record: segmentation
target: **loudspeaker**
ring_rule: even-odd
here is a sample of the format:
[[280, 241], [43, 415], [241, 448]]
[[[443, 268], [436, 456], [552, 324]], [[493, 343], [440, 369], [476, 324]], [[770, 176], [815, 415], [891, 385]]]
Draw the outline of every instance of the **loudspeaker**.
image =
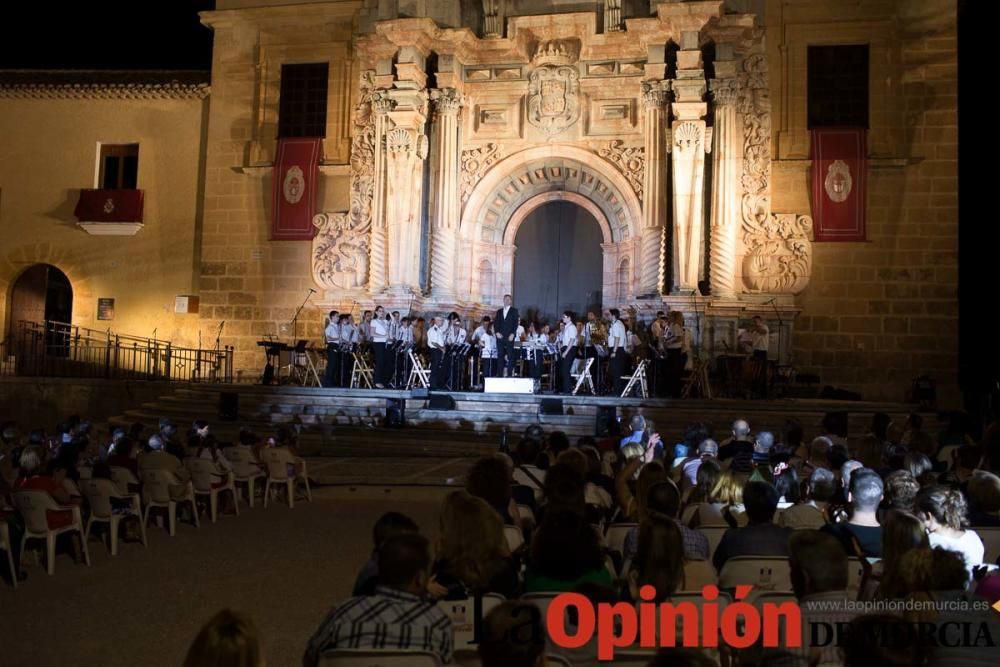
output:
[[394, 428], [402, 428], [405, 424], [405, 403], [404, 399], [386, 398], [386, 410], [384, 426]]
[[429, 398], [427, 409], [432, 410], [455, 410], [455, 402], [452, 396], [445, 394], [432, 394]]
[[617, 410], [615, 406], [598, 406], [596, 415], [595, 432], [595, 437], [607, 437], [614, 434], [618, 430], [617, 414]]
[[239, 405], [239, 394], [234, 392], [220, 392], [219, 399], [219, 419], [226, 421], [234, 421], [238, 419]]
[[549, 415], [564, 415], [563, 403], [562, 399], [556, 399], [546, 398], [541, 400], [539, 407], [539, 413]]

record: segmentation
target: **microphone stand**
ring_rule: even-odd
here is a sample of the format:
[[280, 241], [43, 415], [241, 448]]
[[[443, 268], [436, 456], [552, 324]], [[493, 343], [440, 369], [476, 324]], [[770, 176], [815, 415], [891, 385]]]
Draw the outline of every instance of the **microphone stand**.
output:
[[[782, 364], [783, 352], [783, 321], [774, 298], [771, 298], [770, 302], [777, 318], [779, 327], [778, 334], [778, 356], [777, 365], [779, 369]], [[765, 379], [766, 377], [766, 368], [765, 370]]]
[[291, 321], [293, 328], [293, 340], [297, 340], [297, 320], [300, 313], [311, 296], [314, 290], [310, 289], [301, 305], [297, 309]]

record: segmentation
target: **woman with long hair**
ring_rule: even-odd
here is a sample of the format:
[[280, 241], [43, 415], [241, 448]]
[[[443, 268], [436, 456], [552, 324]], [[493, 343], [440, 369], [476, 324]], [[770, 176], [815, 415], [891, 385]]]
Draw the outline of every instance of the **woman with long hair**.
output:
[[904, 587], [900, 565], [903, 555], [909, 550], [929, 547], [929, 540], [923, 524], [917, 517], [905, 512], [891, 511], [887, 515], [882, 525], [882, 555], [879, 567], [882, 573], [881, 579], [875, 594], [877, 598], [894, 599], [903, 597], [907, 592]]
[[968, 529], [966, 500], [960, 491], [943, 486], [936, 485], [923, 488], [918, 494], [914, 504], [916, 516], [922, 520], [929, 536], [929, 542], [931, 546], [958, 552], [962, 557], [971, 580], [973, 569], [982, 564], [985, 551], [983, 543], [976, 532]]
[[638, 545], [631, 571], [626, 575], [627, 593], [632, 600], [639, 601], [639, 592], [642, 586], [652, 585], [656, 592], [655, 602], [663, 602], [684, 585], [684, 556], [683, 539], [678, 523], [664, 516], [653, 513], [642, 521], [639, 527]]
[[690, 527], [696, 527], [700, 525], [718, 525], [724, 523], [722, 512], [724, 504], [717, 499], [713, 491], [722, 474], [721, 467], [715, 459], [708, 458], [702, 461], [696, 473], [696, 484], [686, 502], [686, 506], [681, 516], [684, 524]]
[[517, 569], [512, 559], [504, 534], [503, 523], [499, 515], [485, 500], [476, 497], [463, 490], [451, 492], [446, 498], [440, 516], [440, 535], [438, 540], [437, 559], [432, 569], [434, 581], [441, 588], [433, 587], [439, 594], [443, 592], [451, 599], [486, 593], [498, 593], [508, 598], [517, 596], [519, 592]]

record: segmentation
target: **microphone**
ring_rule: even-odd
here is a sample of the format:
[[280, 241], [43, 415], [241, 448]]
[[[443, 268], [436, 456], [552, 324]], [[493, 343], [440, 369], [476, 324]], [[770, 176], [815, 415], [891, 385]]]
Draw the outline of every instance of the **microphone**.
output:
[[317, 291], [313, 288], [309, 288], [308, 292], [309, 291], [310, 293], [314, 293]]

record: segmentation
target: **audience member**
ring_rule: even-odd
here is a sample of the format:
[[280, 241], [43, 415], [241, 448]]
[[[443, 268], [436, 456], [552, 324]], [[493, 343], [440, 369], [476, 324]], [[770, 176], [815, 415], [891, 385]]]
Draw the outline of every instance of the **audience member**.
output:
[[1000, 477], [987, 471], [976, 470], [967, 482], [967, 495], [969, 507], [969, 522], [972, 527], [1000, 527]]
[[773, 524], [773, 518], [777, 507], [778, 497], [777, 492], [773, 486], [764, 482], [748, 482], [742, 494], [748, 520], [748, 524], [741, 528], [730, 528], [724, 534], [712, 558], [717, 571], [721, 572], [723, 567], [728, 559], [737, 556], [788, 556], [788, 540], [792, 530]]
[[861, 469], [851, 474], [851, 486], [848, 495], [851, 511], [851, 516], [847, 522], [828, 524], [822, 528], [839, 539], [846, 553], [850, 556], [881, 557], [881, 527], [877, 518], [877, 511], [883, 496], [883, 482], [876, 472], [866, 469]]
[[546, 634], [541, 610], [536, 605], [517, 601], [505, 601], [492, 609], [483, 619], [481, 636], [477, 651], [482, 667], [545, 667]]
[[580, 583], [588, 581], [610, 586], [613, 580], [605, 566], [603, 554], [596, 532], [581, 514], [570, 510], [563, 509], [549, 512], [541, 522], [532, 541], [530, 558], [525, 577], [524, 592], [563, 592], [571, 590]]
[[923, 521], [928, 533], [930, 546], [944, 548], [958, 553], [962, 556], [971, 581], [974, 568], [982, 564], [984, 556], [984, 546], [978, 534], [968, 529], [967, 508], [965, 499], [959, 491], [939, 485], [922, 488], [917, 496], [914, 507], [916, 516]]
[[881, 578], [876, 593], [877, 598], [896, 599], [904, 597], [907, 592], [902, 579], [901, 562], [902, 556], [910, 550], [929, 547], [929, 541], [923, 523], [911, 514], [899, 511], [889, 511], [882, 528], [882, 557], [877, 566], [881, 572]]
[[258, 632], [251, 619], [247, 616], [224, 608], [203, 626], [190, 647], [182, 667], [264, 667], [265, 663]]
[[817, 529], [823, 526], [826, 522], [824, 513], [835, 492], [836, 484], [833, 473], [829, 470], [824, 468], [816, 468], [810, 476], [807, 485], [807, 494], [803, 500], [783, 510], [778, 519], [778, 525], [789, 528], [796, 529], [810, 528]]
[[355, 597], [373, 594], [378, 584], [378, 550], [384, 542], [395, 535], [419, 533], [419, 528], [411, 518], [399, 512], [387, 512], [378, 519], [373, 528], [373, 541], [374, 547], [371, 557], [363, 566], [356, 578], [352, 594]]

